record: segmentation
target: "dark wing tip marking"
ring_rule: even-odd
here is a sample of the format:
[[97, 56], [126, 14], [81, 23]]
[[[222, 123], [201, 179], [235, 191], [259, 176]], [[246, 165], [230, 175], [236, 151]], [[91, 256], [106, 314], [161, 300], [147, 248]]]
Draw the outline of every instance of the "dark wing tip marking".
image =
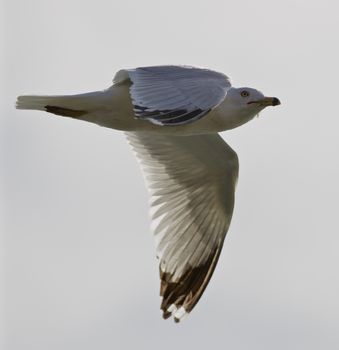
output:
[[137, 117], [146, 119], [153, 118], [159, 120], [165, 119], [169, 119], [180, 116], [181, 115], [187, 113], [187, 110], [183, 109], [167, 110], [149, 110], [147, 109], [149, 108], [136, 105], [134, 107], [134, 111]]
[[178, 125], [188, 123], [199, 119], [205, 115], [212, 109], [204, 110], [198, 108], [191, 111], [185, 109], [163, 110], [152, 110], [147, 107], [136, 105], [134, 105], [134, 109], [135, 115], [138, 118], [144, 119], [156, 122], [157, 124], [164, 125]]
[[72, 118], [76, 118], [86, 114], [89, 112], [82, 110], [75, 110], [61, 107], [55, 106], [47, 105], [43, 108], [45, 108], [46, 112], [52, 113], [56, 115], [72, 117]]
[[205, 111], [200, 109], [196, 109], [196, 110], [178, 116], [174, 118], [172, 118], [163, 122], [164, 125], [177, 125], [185, 123], [190, 121], [194, 121], [199, 119], [208, 113], [209, 113], [210, 109]]
[[[221, 251], [221, 245], [216, 247], [204, 264], [195, 267], [191, 267], [174, 283], [172, 274], [164, 272], [160, 269], [160, 277], [161, 281], [160, 294], [163, 298], [161, 305], [161, 308], [163, 312], [163, 318], [165, 319], [169, 318], [172, 314], [172, 312], [167, 310], [173, 305], [178, 309], [182, 306], [188, 314], [192, 310], [199, 300], [208, 284], [213, 273]], [[180, 318], [174, 318], [175, 322], [179, 322]]]

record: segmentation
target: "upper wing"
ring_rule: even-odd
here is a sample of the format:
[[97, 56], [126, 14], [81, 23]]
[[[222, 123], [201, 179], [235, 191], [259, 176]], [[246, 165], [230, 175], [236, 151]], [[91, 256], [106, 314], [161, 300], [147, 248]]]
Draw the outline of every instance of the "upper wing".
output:
[[118, 82], [126, 78], [126, 71], [132, 83], [130, 91], [136, 117], [146, 119], [155, 124], [164, 125], [177, 125], [189, 123], [200, 118], [219, 105], [224, 99], [228, 90], [231, 86], [229, 79], [226, 75], [211, 70], [184, 66], [153, 66], [119, 71], [114, 80]]
[[198, 301], [207, 285], [216, 265], [231, 220], [234, 203], [234, 192], [238, 174], [238, 161], [236, 153], [228, 146], [218, 134], [191, 136], [180, 136], [158, 135], [143, 133], [127, 133], [128, 140], [139, 158], [146, 182], [151, 193], [152, 221], [157, 247], [157, 255], [160, 260], [161, 294], [163, 298], [162, 307], [164, 319], [172, 315], [177, 322], [184, 315], [190, 312]]

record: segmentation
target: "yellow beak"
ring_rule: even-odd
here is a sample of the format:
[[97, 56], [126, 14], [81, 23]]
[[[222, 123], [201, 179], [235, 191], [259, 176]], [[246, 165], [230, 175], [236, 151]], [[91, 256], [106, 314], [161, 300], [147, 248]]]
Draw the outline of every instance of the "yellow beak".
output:
[[273, 106], [280, 105], [281, 103], [279, 99], [275, 97], [266, 97], [262, 99], [254, 102], [255, 103], [257, 103], [262, 106]]

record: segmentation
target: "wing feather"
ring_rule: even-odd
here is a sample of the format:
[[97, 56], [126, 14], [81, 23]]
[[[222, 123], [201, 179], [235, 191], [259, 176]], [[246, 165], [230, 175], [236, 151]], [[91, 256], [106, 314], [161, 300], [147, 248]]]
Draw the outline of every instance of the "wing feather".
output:
[[143, 67], [119, 71], [114, 81], [119, 83], [125, 79], [127, 73], [132, 83], [130, 89], [130, 93], [134, 108], [136, 118], [146, 119], [155, 124], [166, 125], [178, 125], [190, 123], [201, 118], [223, 101], [227, 92], [231, 85], [228, 77], [221, 73], [206, 69], [186, 66], [155, 66], [153, 67]]
[[127, 133], [128, 140], [139, 158], [146, 182], [151, 194], [152, 225], [157, 247], [157, 256], [160, 260], [160, 272], [161, 284], [160, 293], [163, 299], [161, 306], [164, 318], [171, 316], [177, 321], [192, 310], [198, 301], [206, 287], [211, 277], [218, 259], [232, 217], [234, 202], [234, 193], [238, 171], [238, 161], [235, 153], [218, 134], [187, 136], [180, 136], [158, 135], [143, 133]]

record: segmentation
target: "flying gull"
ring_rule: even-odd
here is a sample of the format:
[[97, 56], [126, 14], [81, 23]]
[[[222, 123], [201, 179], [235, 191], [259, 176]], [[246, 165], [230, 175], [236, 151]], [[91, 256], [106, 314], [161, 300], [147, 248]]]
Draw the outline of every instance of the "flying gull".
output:
[[249, 121], [267, 106], [279, 105], [280, 101], [275, 97], [266, 97], [258, 90], [246, 87], [238, 88], [232, 87], [229, 79], [226, 75], [212, 70], [187, 66], [155, 66], [121, 70], [114, 76], [113, 85], [106, 90], [74, 95], [52, 96], [19, 96], [16, 105], [17, 109], [33, 109], [95, 123], [101, 126], [124, 131], [140, 162], [142, 170], [151, 198], [152, 229], [154, 233], [161, 280], [160, 294], [162, 298], [161, 308], [165, 319], [171, 316], [178, 322], [194, 308], [204, 291], [215, 269], [232, 216], [234, 204], [234, 194], [238, 176], [238, 156], [217, 133], [237, 127]]

